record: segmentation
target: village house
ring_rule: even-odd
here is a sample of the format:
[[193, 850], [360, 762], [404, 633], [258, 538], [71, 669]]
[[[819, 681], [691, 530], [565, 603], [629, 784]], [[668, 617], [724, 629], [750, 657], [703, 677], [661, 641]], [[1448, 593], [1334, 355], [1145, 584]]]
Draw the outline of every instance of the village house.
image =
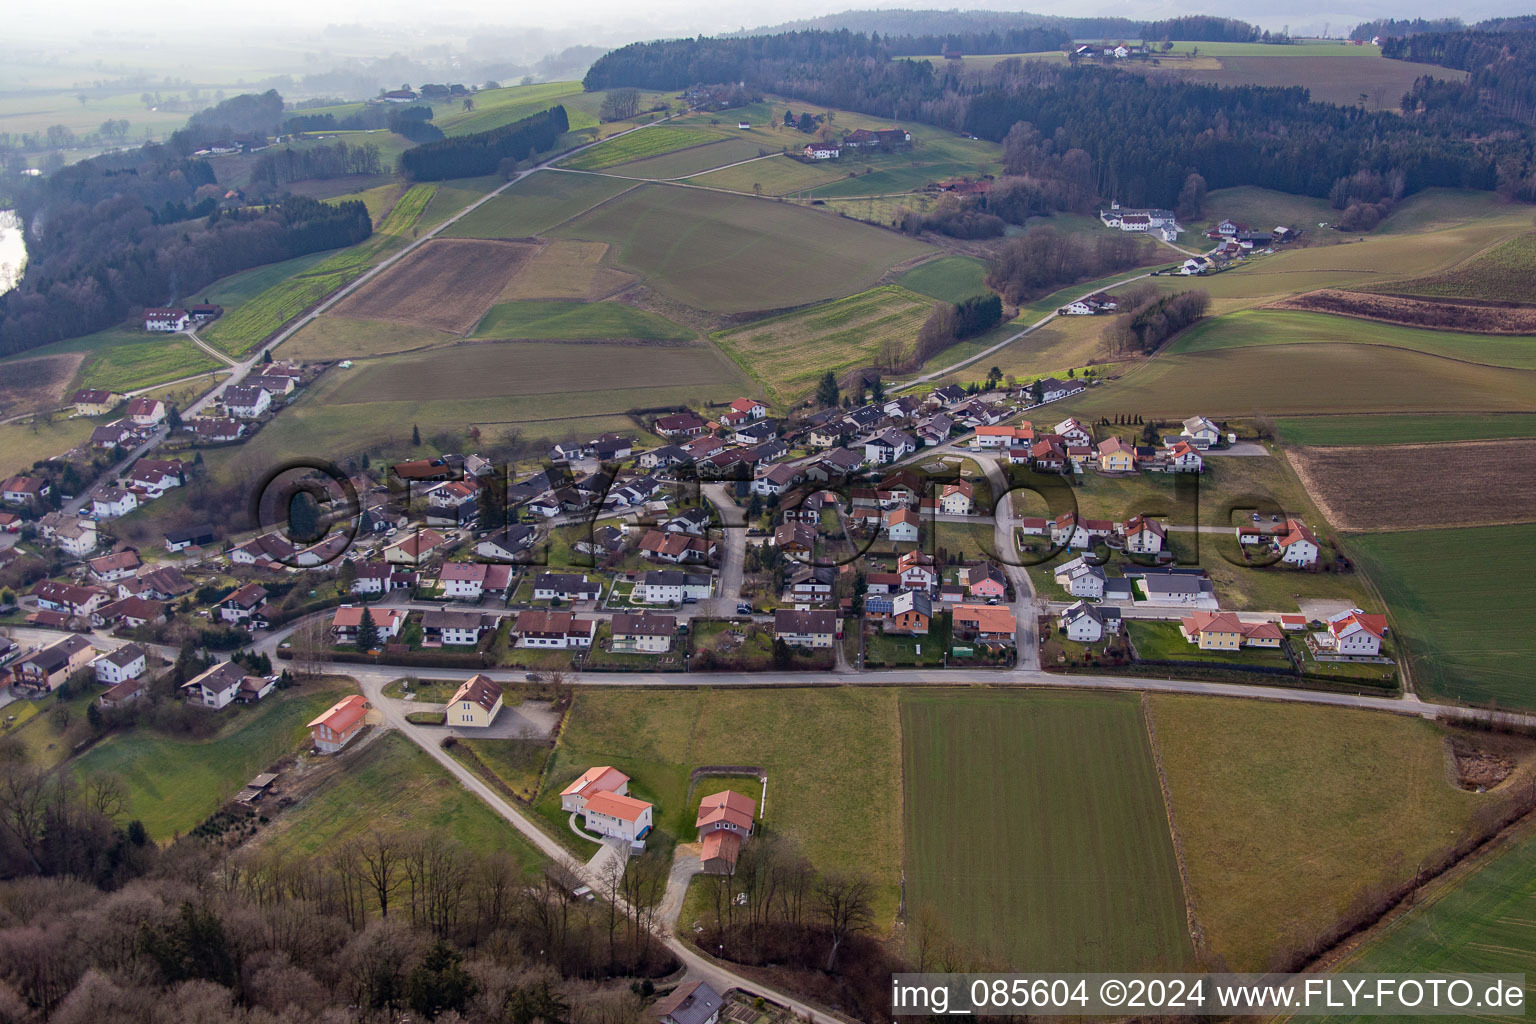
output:
[[117, 552], [92, 558], [88, 563], [92, 576], [104, 583], [109, 583], [135, 576], [142, 563], [136, 550], [132, 548], [126, 548]]
[[549, 648], [558, 649], [590, 647], [597, 628], [596, 620], [578, 618], [571, 612], [531, 610], [519, 613], [512, 631], [517, 637], [517, 646], [529, 648]]
[[143, 316], [144, 329], [148, 331], [163, 332], [177, 332], [186, 330], [192, 321], [189, 313], [186, 309], [152, 307], [144, 309]]
[[889, 428], [874, 436], [867, 439], [864, 443], [864, 457], [867, 462], [877, 465], [883, 465], [897, 461], [916, 450], [916, 445], [912, 438], [893, 428]]
[[677, 619], [673, 616], [648, 611], [639, 613], [617, 612], [612, 616], [610, 650], [616, 653], [662, 654], [670, 650], [677, 631]]
[[836, 159], [840, 158], [841, 150], [839, 144], [830, 142], [813, 142], [805, 145], [803, 152], [806, 158], [814, 160]]
[[424, 647], [458, 646], [471, 647], [477, 646], [486, 633], [495, 629], [498, 621], [494, 615], [465, 611], [429, 610], [421, 613], [422, 641]]
[[255, 419], [263, 415], [271, 406], [271, 396], [269, 392], [253, 386], [231, 385], [225, 389], [221, 400], [227, 415], [240, 419]]
[[897, 572], [902, 589], [916, 589], [930, 591], [938, 585], [939, 576], [933, 556], [925, 552], [917, 551], [910, 551], [899, 555], [897, 563]]
[[1112, 435], [1098, 444], [1098, 459], [1100, 471], [1108, 473], [1132, 473], [1136, 467], [1136, 453], [1134, 447], [1117, 436]]
[[1060, 625], [1070, 640], [1083, 643], [1097, 643], [1105, 636], [1118, 634], [1121, 623], [1121, 613], [1118, 608], [1109, 606], [1096, 606], [1080, 600], [1069, 607], [1060, 616]]
[[1053, 574], [1056, 584], [1063, 586], [1073, 597], [1096, 599], [1104, 598], [1107, 575], [1102, 566], [1090, 563], [1085, 557], [1080, 556], [1057, 567]]
[[793, 569], [786, 579], [786, 592], [790, 601], [799, 602], [821, 602], [830, 598], [835, 588], [837, 572], [834, 566], [813, 566], [801, 564]]
[[78, 616], [88, 616], [109, 599], [108, 592], [96, 586], [80, 586], [63, 582], [44, 580], [34, 586], [31, 593], [36, 599], [38, 607], [42, 609], [65, 612]]
[[[1052, 377], [1047, 377], [1036, 381], [1040, 386], [1040, 403], [1047, 403], [1057, 401], [1083, 392], [1086, 386], [1082, 382], [1075, 380], [1065, 381]], [[1033, 385], [1029, 385], [1024, 390], [1033, 395]]]
[[374, 595], [388, 593], [398, 589], [407, 589], [415, 586], [418, 580], [418, 574], [405, 570], [401, 570], [385, 562], [378, 561], [356, 562], [356, 577], [351, 585], [350, 592], [356, 594]]
[[484, 537], [477, 543], [475, 550], [479, 556], [511, 562], [517, 560], [532, 548], [536, 538], [536, 532], [533, 527], [523, 524], [513, 524], [504, 527]]
[[600, 580], [589, 580], [585, 574], [563, 573], [547, 573], [537, 576], [533, 586], [533, 600], [596, 601], [601, 595], [602, 585]]
[[503, 686], [483, 674], [476, 674], [462, 684], [447, 705], [445, 711], [445, 725], [457, 728], [486, 728], [492, 724], [503, 706]]
[[[723, 998], [707, 982], [696, 980], [683, 983], [666, 996], [658, 1000], [651, 1008], [651, 1014], [658, 1024], [718, 1024], [723, 1006]], [[707, 863], [704, 869], [707, 873], [729, 873], [712, 870]]]
[[782, 464], [771, 467], [767, 472], [753, 480], [750, 486], [752, 493], [764, 496], [776, 497], [781, 495], [804, 479], [804, 471], [796, 465]]
[[804, 610], [780, 609], [775, 613], [774, 636], [792, 646], [816, 648], [831, 648], [838, 631], [837, 614], [830, 610]]
[[77, 672], [91, 664], [97, 651], [85, 637], [71, 634], [19, 660], [12, 667], [14, 684], [37, 693], [51, 692]]
[[654, 424], [654, 432], [663, 437], [693, 437], [706, 431], [706, 421], [690, 411], [659, 417]]
[[84, 416], [97, 416], [109, 414], [121, 401], [124, 396], [107, 390], [97, 389], [81, 389], [75, 392], [71, 400], [77, 414]]
[[161, 400], [144, 397], [137, 397], [130, 400], [125, 409], [126, 418], [137, 427], [152, 428], [163, 422], [167, 415], [166, 406]]
[[414, 529], [406, 536], [387, 546], [384, 551], [386, 563], [419, 566], [429, 561], [434, 554], [447, 543], [446, 538], [441, 534], [430, 528]]
[[1076, 514], [1068, 512], [1061, 515], [1054, 520], [1051, 527], [1051, 541], [1053, 545], [1086, 550], [1092, 548], [1115, 534], [1115, 523], [1109, 520], [1089, 519], [1079, 519]]
[[808, 555], [814, 550], [817, 535], [815, 527], [807, 523], [799, 522], [787, 522], [776, 527], [772, 537], [772, 545], [789, 554]]
[[380, 642], [391, 640], [398, 636], [407, 618], [407, 610], [364, 605], [358, 606], [343, 604], [335, 610], [331, 624], [331, 631], [337, 644], [356, 644], [364, 611], [367, 610], [376, 628]]
[[1007, 578], [1000, 566], [990, 561], [985, 561], [979, 564], [961, 570], [961, 582], [970, 596], [984, 600], [1002, 600], [1007, 594]]
[[905, 590], [892, 596], [890, 611], [883, 617], [882, 632], [912, 635], [926, 635], [929, 631], [932, 615], [932, 600], [929, 594], [923, 591]]
[[[218, 710], [226, 707], [240, 697], [247, 676], [245, 668], [232, 660], [213, 665], [180, 687], [188, 703]], [[246, 692], [252, 693], [260, 691], [260, 680], [255, 680]]]
[[265, 603], [268, 596], [267, 590], [258, 584], [251, 582], [241, 586], [218, 603], [220, 620], [231, 623], [240, 623], [252, 619], [258, 609]]
[[206, 443], [223, 443], [238, 440], [245, 432], [246, 428], [244, 424], [234, 419], [223, 417], [199, 417], [190, 424], [199, 441]]
[[708, 874], [730, 874], [734, 872], [741, 844], [752, 833], [757, 806], [753, 799], [743, 794], [728, 790], [706, 796], [701, 801], [696, 818], [697, 839], [701, 844], [701, 869]]
[[1006, 606], [982, 605], [961, 603], [954, 606], [952, 613], [953, 634], [956, 639], [1014, 643], [1017, 630], [1016, 618]]
[[1180, 630], [1185, 639], [1202, 650], [1219, 651], [1234, 651], [1246, 646], [1279, 648], [1284, 636], [1279, 625], [1270, 621], [1246, 621], [1234, 613], [1201, 611], [1180, 619]]
[[114, 685], [129, 680], [137, 678], [145, 672], [147, 665], [147, 657], [145, 651], [138, 644], [128, 643], [110, 652], [101, 655], [92, 662], [96, 680], [101, 684]]
[[1152, 555], [1162, 551], [1166, 536], [1166, 530], [1162, 523], [1148, 517], [1138, 515], [1116, 524], [1116, 532], [1123, 539], [1126, 552]]
[[952, 515], [971, 515], [974, 505], [974, 486], [970, 481], [962, 480], [944, 485], [938, 499], [938, 507], [942, 513]]
[[626, 774], [610, 766], [591, 767], [561, 791], [561, 810], [567, 812], [577, 812], [583, 809], [587, 800], [598, 793], [605, 792], [627, 797], [630, 779]]
[[1373, 657], [1380, 655], [1381, 643], [1389, 631], [1385, 615], [1364, 613], [1358, 607], [1329, 617], [1326, 631], [1312, 635], [1313, 645], [1320, 651], [1335, 655]]
[[709, 574], [686, 573], [680, 570], [647, 570], [636, 588], [635, 599], [645, 604], [664, 605], [680, 605], [710, 598], [713, 593], [713, 581]]
[[1197, 574], [1169, 572], [1155, 572], [1148, 570], [1139, 575], [1139, 584], [1141, 593], [1147, 604], [1168, 607], [1214, 607], [1216, 602], [1214, 586], [1209, 579]]
[[257, 388], [267, 393], [274, 398], [285, 397], [292, 393], [296, 386], [295, 378], [279, 375], [253, 375], [246, 378], [244, 383], [248, 386]]
[[652, 827], [653, 807], [650, 803], [612, 791], [599, 790], [585, 797], [581, 811], [585, 829], [604, 837], [621, 839], [629, 843], [632, 850], [643, 850], [646, 838]]
[[[482, 563], [444, 562], [439, 571], [439, 586], [443, 597], [452, 599], [477, 601], [484, 595], [488, 570], [492, 567]], [[496, 568], [505, 573], [508, 567], [498, 565]]]
[[677, 564], [706, 562], [716, 554], [717, 544], [714, 540], [682, 533], [676, 533], [653, 529], [648, 531], [639, 546], [642, 556], [650, 560]]
[[115, 486], [108, 485], [99, 490], [93, 500], [93, 512], [96, 517], [103, 520], [119, 518], [131, 512], [139, 506], [138, 496], [134, 492]]
[[917, 512], [906, 508], [896, 508], [887, 511], [883, 516], [882, 531], [893, 543], [916, 543], [920, 537], [921, 520]]
[[1220, 429], [1210, 420], [1202, 416], [1194, 416], [1183, 420], [1180, 436], [1196, 448], [1202, 451], [1220, 443], [1222, 436]]
[[1093, 444], [1091, 430], [1074, 417], [1070, 417], [1057, 424], [1054, 429], [1054, 434], [1060, 438], [1064, 444], [1075, 446], [1085, 446]]
[[142, 674], [113, 685], [99, 695], [98, 702], [101, 707], [111, 709], [121, 707], [143, 696], [147, 688], [148, 680]]
[[0, 486], [0, 500], [15, 505], [35, 506], [51, 493], [51, 486], [46, 479], [24, 475], [16, 475], [5, 480]]
[[767, 416], [768, 408], [764, 403], [746, 398], [738, 398], [732, 402], [729, 408], [719, 419], [722, 425], [729, 428], [734, 428], [749, 421], [762, 419]]
[[983, 424], [977, 427], [970, 446], [976, 449], [994, 449], [1010, 447], [1022, 442], [1027, 443], [1034, 438], [1033, 425], [1025, 421], [1016, 425], [1006, 424]]
[[367, 712], [372, 706], [363, 695], [353, 694], [341, 699], [325, 712], [310, 721], [307, 725], [315, 751], [324, 754], [337, 754], [364, 729]]
[[1187, 441], [1179, 440], [1168, 446], [1166, 456], [1169, 470], [1175, 472], [1194, 472], [1198, 473], [1203, 471], [1203, 457], [1197, 449]]
[[164, 602], [131, 595], [102, 605], [91, 614], [91, 623], [98, 628], [109, 626], [133, 629], [148, 625], [160, 625], [166, 620], [168, 607]]
[[1289, 565], [1309, 568], [1316, 566], [1320, 552], [1320, 547], [1314, 534], [1302, 521], [1295, 519], [1286, 519], [1284, 533], [1277, 538], [1276, 543], [1282, 554], [1282, 563]]

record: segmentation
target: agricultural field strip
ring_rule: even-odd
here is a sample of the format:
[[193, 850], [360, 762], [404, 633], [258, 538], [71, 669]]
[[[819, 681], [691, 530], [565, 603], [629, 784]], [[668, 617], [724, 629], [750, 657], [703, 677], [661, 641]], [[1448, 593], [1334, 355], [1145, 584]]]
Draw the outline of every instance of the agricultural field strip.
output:
[[[276, 348], [306, 325], [365, 283], [493, 198], [503, 192], [513, 184], [540, 170], [550, 166], [555, 161], [598, 143], [594, 142], [560, 155], [525, 171], [465, 206], [398, 251], [372, 267], [366, 269], [358, 279], [343, 285], [337, 292], [322, 300], [304, 316], [283, 326], [276, 335], [269, 337], [251, 357], [252, 362], [260, 351]], [[221, 386], [202, 398], [186, 412], [188, 416], [196, 415], [218, 398], [225, 387]], [[663, 120], [629, 129], [620, 135], [642, 131], [665, 122]]]
[[1339, 530], [1379, 532], [1503, 524], [1536, 521], [1536, 440], [1490, 440], [1421, 444], [1287, 449], [1289, 460], [1328, 521]]

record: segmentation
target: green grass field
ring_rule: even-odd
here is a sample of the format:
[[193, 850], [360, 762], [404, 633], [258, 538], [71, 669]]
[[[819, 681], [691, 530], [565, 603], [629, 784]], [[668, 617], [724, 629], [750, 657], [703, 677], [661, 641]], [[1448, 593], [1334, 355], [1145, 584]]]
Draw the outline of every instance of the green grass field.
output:
[[606, 169], [608, 173], [618, 176], [649, 178], [665, 180], [679, 179], [729, 165], [759, 158], [772, 151], [761, 139], [726, 137], [702, 146], [694, 146], [616, 165]]
[[1282, 440], [1289, 444], [1304, 445], [1350, 445], [1424, 443], [1438, 441], [1536, 437], [1536, 415], [1514, 414], [1468, 416], [1444, 415], [1327, 416], [1283, 418], [1277, 421], [1277, 429]]
[[[1461, 873], [1427, 895], [1422, 901], [1371, 936], [1336, 968], [1342, 971], [1397, 974], [1444, 973], [1536, 974], [1536, 944], [1532, 941], [1529, 908], [1536, 897], [1536, 834], [1528, 828], [1502, 842], [1471, 871]], [[1524, 1013], [1496, 1014], [1485, 1010], [1478, 1019], [1515, 1021], [1523, 1019]], [[1333, 1024], [1374, 1019], [1341, 1015], [1318, 1019]], [[1439, 1018], [1399, 1016], [1393, 1020], [1430, 1022]], [[1527, 1005], [1533, 993], [1528, 981], [1526, 992]]]
[[538, 235], [608, 199], [634, 186], [633, 182], [608, 177], [544, 170], [521, 179], [446, 230], [445, 237], [496, 238], [518, 238]]
[[1201, 249], [1203, 240], [1198, 236], [1225, 218], [1258, 230], [1267, 231], [1282, 225], [1303, 231], [1311, 244], [1337, 241], [1342, 237], [1336, 232], [1318, 228], [1319, 222], [1332, 222], [1340, 214], [1324, 199], [1294, 195], [1254, 186], [1241, 186], [1208, 192], [1204, 205], [1204, 216], [1181, 223], [1190, 231], [1179, 238], [1186, 248]]
[[63, 453], [86, 441], [99, 421], [85, 418], [51, 418], [45, 415], [40, 418], [0, 424], [0, 475], [8, 476], [31, 467], [35, 462]]
[[256, 705], [231, 707], [212, 713], [224, 718], [220, 731], [212, 739], [195, 741], [174, 738], [142, 729], [111, 736], [73, 762], [73, 770], [81, 776], [104, 772], [121, 776], [128, 790], [128, 813], [142, 821], [151, 837], [163, 842], [196, 826], [275, 760], [297, 748], [306, 735], [305, 724], [354, 687], [347, 681], [332, 679], [273, 693]]
[[671, 298], [717, 313], [779, 309], [846, 295], [872, 286], [886, 269], [899, 262], [932, 251], [922, 243], [852, 221], [827, 217], [795, 205], [679, 187], [648, 185], [632, 191], [556, 229], [558, 236], [612, 243], [609, 259], [622, 269], [643, 275], [651, 286]]
[[13, 359], [25, 359], [75, 353], [85, 354], [72, 378], [66, 381], [59, 397], [61, 401], [79, 387], [99, 388], [121, 392], [152, 386], [215, 369], [223, 365], [183, 336], [148, 332], [139, 327], [124, 325], [28, 350]]
[[1521, 412], [1536, 411], [1536, 371], [1485, 366], [1407, 350], [1355, 344], [1306, 344], [1298, 345], [1264, 345], [1187, 354], [1173, 353], [1134, 366], [1109, 385], [1062, 407], [1096, 416], [1129, 413], [1168, 419], [1181, 418], [1197, 407], [1209, 416], [1229, 416], [1415, 412], [1465, 413], [1470, 410]]
[[782, 402], [801, 399], [813, 391], [820, 377], [829, 369], [840, 375], [849, 370], [877, 364], [881, 343], [892, 339], [908, 351], [932, 306], [932, 301], [900, 287], [889, 285], [781, 316], [710, 335], [719, 347]]
[[540, 868], [545, 858], [508, 823], [408, 739], [393, 731], [373, 739], [364, 749], [350, 753], [351, 762], [324, 787], [278, 817], [272, 832], [261, 841], [266, 847], [286, 853], [307, 856], [326, 853], [345, 840], [366, 835], [376, 830], [416, 837], [430, 833], [451, 837], [470, 849], [482, 853], [504, 851], [530, 876]]
[[701, 174], [689, 180], [697, 184], [747, 193], [754, 193], [753, 185], [761, 185], [764, 195], [779, 196], [800, 192], [846, 177], [846, 169], [835, 166], [830, 162], [803, 163], [782, 154], [775, 158]]
[[1183, 333], [1165, 350], [1169, 353], [1194, 353], [1253, 346], [1315, 344], [1346, 344], [1387, 346], [1489, 365], [1527, 369], [1536, 368], [1536, 338], [1515, 336], [1494, 336], [1415, 328], [1323, 313], [1265, 309], [1239, 311], [1204, 320]]
[[928, 906], [936, 910], [960, 946], [1001, 967], [1046, 971], [1107, 970], [1180, 970], [1192, 964], [1179, 876], [1141, 708], [1133, 696], [1045, 693], [906, 692], [901, 696], [909, 918]]
[[565, 817], [558, 809], [559, 791], [589, 766], [612, 764], [633, 777], [632, 790], [656, 803], [656, 829], [691, 842], [697, 798], [720, 788], [720, 779], [702, 779], [689, 795], [689, 773], [698, 766], [724, 764], [765, 768], [769, 778], [764, 826], [795, 841], [818, 869], [862, 872], [878, 884], [877, 919], [881, 932], [889, 927], [896, 909], [901, 863], [901, 746], [896, 694], [892, 691], [851, 687], [769, 690], [635, 690], [583, 688], [577, 696], [536, 808], [554, 831], [569, 836]]
[[558, 340], [605, 339], [628, 339], [652, 341], [686, 341], [696, 338], [696, 333], [653, 313], [617, 302], [588, 303], [557, 301], [515, 301], [494, 305], [471, 333], [472, 338]]
[[563, 161], [561, 165], [578, 170], [599, 170], [685, 148], [715, 142], [721, 138], [720, 133], [706, 128], [686, 127], [667, 124], [637, 131], [592, 147]]
[[[1536, 524], [1351, 536], [1346, 550], [1362, 564], [1387, 603], [1399, 649], [1406, 653], [1416, 690], [1442, 698], [1520, 708], [1536, 708], [1536, 688], [1526, 667], [1536, 654], [1536, 640], [1525, 626], [1536, 611], [1536, 598], [1525, 584], [1536, 567]], [[1492, 600], [1498, 603], [1498, 614], [1490, 614]]]
[[983, 280], [988, 270], [981, 260], [963, 256], [946, 256], [919, 265], [901, 275], [897, 281], [907, 289], [940, 301], [956, 303], [973, 296], [986, 294], [988, 290]]
[[1154, 694], [1151, 709], [1194, 911], [1210, 948], [1233, 971], [1265, 970], [1282, 954], [1306, 943], [1330, 927], [1365, 889], [1410, 878], [1421, 861], [1450, 846], [1484, 798], [1454, 787], [1448, 777], [1441, 733], [1433, 724], [1417, 719], [1330, 707]]
[[609, 430], [633, 433], [637, 427], [625, 410], [728, 401], [751, 390], [751, 384], [728, 359], [703, 346], [656, 346], [517, 342], [466, 345], [371, 359], [348, 370], [334, 370], [309, 387], [301, 397], [246, 444], [207, 456], [210, 467], [226, 478], [267, 471], [279, 460], [301, 455], [339, 457], [368, 450], [376, 457], [419, 457], [428, 449], [410, 445], [413, 424], [427, 441], [444, 430], [457, 437], [449, 451], [464, 445], [463, 434], [472, 425], [494, 440], [514, 433], [527, 439], [581, 440]]
[[283, 358], [303, 360], [328, 360], [383, 355], [430, 347], [438, 347], [459, 342], [459, 335], [418, 325], [326, 315], [322, 315], [304, 326], [275, 351]]
[[1432, 276], [1384, 284], [1378, 290], [1393, 293], [1490, 301], [1507, 301], [1525, 303], [1532, 302], [1531, 269], [1536, 263], [1536, 233], [1528, 233], [1507, 240], [1457, 266]]
[[914, 126], [912, 149], [883, 153], [850, 152], [834, 162], [843, 173], [839, 179], [810, 189], [808, 194], [818, 199], [909, 192], [946, 178], [1001, 173], [1000, 146], [980, 139], [964, 139], [929, 126]]

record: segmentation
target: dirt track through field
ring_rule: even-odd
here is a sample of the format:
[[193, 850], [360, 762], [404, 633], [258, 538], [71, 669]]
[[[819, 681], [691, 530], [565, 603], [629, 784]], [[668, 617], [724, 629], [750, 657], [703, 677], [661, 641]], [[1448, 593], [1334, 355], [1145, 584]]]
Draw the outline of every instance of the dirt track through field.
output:
[[1378, 532], [1505, 524], [1536, 521], [1536, 439], [1377, 446], [1302, 447], [1287, 450], [1291, 464], [1327, 520], [1338, 530]]
[[338, 316], [385, 321], [422, 326], [462, 334], [474, 328], [508, 284], [540, 248], [536, 244], [491, 240], [459, 239], [434, 239], [338, 304], [331, 313]]

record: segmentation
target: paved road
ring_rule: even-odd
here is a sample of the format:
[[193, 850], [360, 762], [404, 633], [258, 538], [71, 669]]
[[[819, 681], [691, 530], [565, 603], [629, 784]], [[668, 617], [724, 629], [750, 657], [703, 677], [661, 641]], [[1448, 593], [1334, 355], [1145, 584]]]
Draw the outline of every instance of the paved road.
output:
[[[498, 793], [439, 746], [440, 730], [413, 725], [404, 717], [411, 705], [382, 696], [384, 681], [375, 673], [367, 673], [360, 681], [365, 694], [379, 711], [385, 726], [395, 729], [420, 747], [465, 787], [511, 824], [538, 850], [596, 891], [603, 891], [603, 881], [599, 874], [574, 857]], [[702, 978], [721, 991], [739, 987], [762, 995], [789, 1008], [814, 1024], [841, 1024], [842, 1019], [795, 998], [737, 974], [718, 962], [706, 957], [665, 929], [660, 938], [687, 968], [690, 976]]]
[[[1054, 310], [1043, 317], [997, 343], [971, 356], [942, 368], [906, 381], [889, 385], [886, 389], [888, 394], [898, 392], [939, 379], [985, 358], [1045, 326], [1061, 314]], [[1112, 287], [1119, 287], [1152, 276], [1149, 272], [1115, 281], [1111, 284], [1100, 282], [1083, 292], [1079, 298], [1094, 294]], [[1074, 300], [1063, 301], [1063, 306]]]

